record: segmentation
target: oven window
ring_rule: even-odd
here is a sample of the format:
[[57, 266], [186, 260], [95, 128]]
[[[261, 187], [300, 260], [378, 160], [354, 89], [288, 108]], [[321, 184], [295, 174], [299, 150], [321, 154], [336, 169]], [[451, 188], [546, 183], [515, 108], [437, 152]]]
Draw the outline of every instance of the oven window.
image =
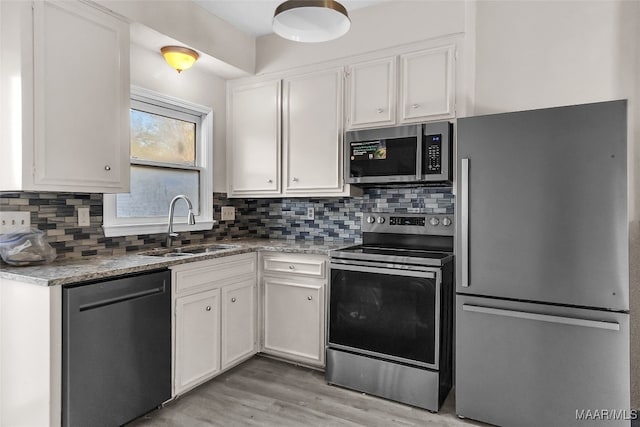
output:
[[329, 337], [330, 343], [430, 364], [435, 364], [436, 320], [436, 280], [432, 279], [332, 269], [331, 278]]
[[375, 176], [393, 176], [416, 175], [417, 147], [417, 137], [407, 137], [405, 138], [384, 139], [371, 141], [355, 142], [350, 142], [350, 173], [351, 177]]

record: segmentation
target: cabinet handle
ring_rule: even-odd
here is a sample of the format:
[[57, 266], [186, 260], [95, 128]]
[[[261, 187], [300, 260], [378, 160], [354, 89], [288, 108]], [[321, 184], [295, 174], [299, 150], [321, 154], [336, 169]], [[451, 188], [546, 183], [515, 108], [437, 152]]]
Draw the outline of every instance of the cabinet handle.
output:
[[111, 169], [110, 165], [105, 165], [104, 169], [107, 171], [110, 171]]
[[300, 180], [296, 177], [293, 177], [292, 181], [294, 182], [298, 182]]
[[236, 298], [234, 296], [232, 299], [231, 297], [231, 302], [234, 303], [236, 302]]
[[267, 182], [268, 183], [270, 184], [274, 182], [273, 181], [272, 179], [268, 179]]
[[381, 108], [379, 108], [375, 111], [380, 114], [384, 112], [385, 111]]
[[289, 265], [289, 269], [292, 270], [296, 269], [295, 268], [294, 265]]
[[307, 299], [310, 301], [312, 301], [313, 297], [312, 296], [308, 296]]
[[206, 309], [206, 311], [211, 311], [211, 306], [207, 306]]
[[410, 107], [414, 109], [415, 109], [419, 108], [419, 104], [414, 104]]

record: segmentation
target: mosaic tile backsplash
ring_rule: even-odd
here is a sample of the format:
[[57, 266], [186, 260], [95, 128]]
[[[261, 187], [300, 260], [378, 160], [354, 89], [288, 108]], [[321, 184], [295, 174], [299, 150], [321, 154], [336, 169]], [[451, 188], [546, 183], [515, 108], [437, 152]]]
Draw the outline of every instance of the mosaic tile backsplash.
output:
[[[453, 213], [454, 197], [450, 188], [415, 187], [365, 189], [363, 196], [350, 198], [331, 198], [237, 199], [228, 199], [225, 193], [214, 193], [214, 217], [218, 222], [212, 230], [180, 233], [181, 244], [192, 244], [207, 241], [246, 237], [257, 237], [277, 239], [339, 241], [359, 243], [361, 239], [360, 226], [363, 212]], [[0, 211], [30, 211], [32, 225], [47, 233], [47, 240], [57, 251], [58, 259], [105, 255], [117, 255], [160, 247], [167, 235], [161, 234], [114, 237], [106, 238], [102, 230], [102, 194], [13, 192], [0, 194]], [[77, 207], [90, 207], [90, 227], [77, 227]], [[236, 210], [236, 221], [220, 221], [220, 206], [234, 206]], [[306, 220], [307, 207], [314, 207], [315, 220]]]

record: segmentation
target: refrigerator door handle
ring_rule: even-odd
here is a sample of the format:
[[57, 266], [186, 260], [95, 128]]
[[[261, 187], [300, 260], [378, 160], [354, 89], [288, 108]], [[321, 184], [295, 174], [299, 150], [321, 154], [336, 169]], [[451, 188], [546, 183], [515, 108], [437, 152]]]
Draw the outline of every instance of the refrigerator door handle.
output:
[[571, 325], [616, 331], [620, 331], [620, 327], [619, 323], [615, 322], [592, 320], [551, 315], [502, 309], [473, 305], [463, 304], [463, 311], [501, 316], [546, 322], [560, 324]]
[[461, 158], [460, 187], [461, 232], [460, 263], [461, 261], [461, 287], [469, 287], [469, 166], [470, 158]]

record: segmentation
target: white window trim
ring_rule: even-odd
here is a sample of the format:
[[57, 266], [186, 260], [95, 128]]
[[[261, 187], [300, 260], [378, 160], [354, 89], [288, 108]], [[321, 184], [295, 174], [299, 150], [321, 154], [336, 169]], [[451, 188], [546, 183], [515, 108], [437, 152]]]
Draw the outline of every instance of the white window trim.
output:
[[[154, 105], [180, 110], [191, 114], [202, 115], [201, 130], [196, 146], [196, 166], [201, 168], [200, 187], [200, 211], [196, 218], [196, 225], [188, 225], [185, 217], [174, 216], [174, 231], [195, 231], [210, 230], [216, 222], [213, 218], [213, 112], [211, 108], [192, 103], [157, 92], [131, 85], [131, 99]], [[166, 233], [168, 226], [168, 218], [118, 218], [116, 214], [116, 194], [104, 194], [103, 215], [103, 228], [106, 237]]]

